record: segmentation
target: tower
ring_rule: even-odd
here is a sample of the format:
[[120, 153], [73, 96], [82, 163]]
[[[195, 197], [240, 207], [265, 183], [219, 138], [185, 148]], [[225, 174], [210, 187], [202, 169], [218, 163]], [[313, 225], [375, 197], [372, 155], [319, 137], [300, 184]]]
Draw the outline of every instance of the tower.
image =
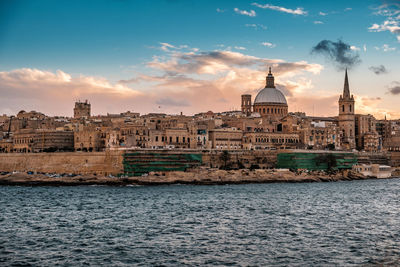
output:
[[251, 100], [251, 95], [247, 94], [245, 94], [241, 96], [241, 105], [242, 113], [246, 114], [246, 116], [252, 115], [251, 114], [251, 109], [252, 105]]
[[267, 76], [266, 77], [266, 87], [264, 88], [275, 88], [274, 77], [271, 71], [271, 67], [269, 67], [269, 72]]
[[347, 149], [355, 149], [355, 114], [354, 116], [355, 103], [353, 95], [350, 95], [349, 84], [348, 79], [347, 68], [345, 74], [345, 79], [344, 84], [343, 93], [340, 97], [338, 102], [339, 106], [339, 115], [338, 119], [340, 132], [341, 132], [341, 142], [343, 147]]
[[91, 109], [91, 105], [87, 100], [84, 102], [79, 102], [81, 101], [75, 102], [74, 113], [74, 118], [80, 119], [81, 118], [88, 118], [90, 117]]

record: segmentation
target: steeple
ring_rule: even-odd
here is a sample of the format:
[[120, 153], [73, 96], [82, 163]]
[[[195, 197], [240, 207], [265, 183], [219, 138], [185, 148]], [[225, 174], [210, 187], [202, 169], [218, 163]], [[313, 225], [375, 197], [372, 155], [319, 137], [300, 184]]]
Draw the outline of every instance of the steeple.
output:
[[348, 98], [352, 97], [350, 95], [349, 85], [348, 78], [347, 69], [346, 67], [345, 76], [344, 86], [343, 93], [343, 98]]
[[266, 78], [266, 88], [275, 88], [274, 80], [274, 76], [273, 76], [271, 71], [271, 67], [269, 67], [269, 72]]

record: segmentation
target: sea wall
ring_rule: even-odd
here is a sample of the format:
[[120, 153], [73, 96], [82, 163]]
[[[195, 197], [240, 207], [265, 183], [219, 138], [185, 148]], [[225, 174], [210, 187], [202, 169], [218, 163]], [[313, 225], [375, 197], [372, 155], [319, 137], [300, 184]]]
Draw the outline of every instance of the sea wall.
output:
[[214, 168], [225, 168], [223, 167], [232, 168], [259, 168], [263, 169], [272, 168], [276, 167], [277, 159], [277, 151], [265, 150], [259, 150], [253, 151], [245, 150], [243, 151], [229, 151], [225, 157], [223, 154], [225, 152], [217, 151], [205, 152], [202, 159], [203, 163], [203, 166]]
[[0, 154], [0, 171], [5, 171], [9, 172], [16, 171], [23, 172], [30, 171], [34, 172], [55, 173], [93, 174], [104, 175], [112, 174], [116, 175], [123, 172], [123, 166], [122, 161], [123, 159], [122, 152], [116, 151], [107, 151], [105, 152], [90, 152], [92, 153], [76, 152], [50, 153], [18, 153]]
[[[0, 153], [0, 171], [5, 171], [10, 172], [15, 171], [24, 172], [28, 171], [50, 173], [65, 173], [107, 175], [109, 174], [116, 175], [124, 173], [124, 151], [107, 151], [105, 152], [76, 152], [54, 153]], [[180, 153], [184, 154], [197, 153], [202, 155], [201, 165], [206, 167], [215, 168], [238, 169], [263, 169], [276, 168], [277, 164], [277, 151], [229, 151], [225, 154], [221, 151], [205, 151], [185, 150], [179, 151], [146, 150], [139, 152], [145, 154], [158, 153], [175, 154]], [[382, 164], [386, 164], [390, 163], [394, 166], [399, 166], [400, 160], [400, 153], [397, 153], [395, 157], [389, 153], [358, 153], [359, 162], [367, 164], [375, 163]]]

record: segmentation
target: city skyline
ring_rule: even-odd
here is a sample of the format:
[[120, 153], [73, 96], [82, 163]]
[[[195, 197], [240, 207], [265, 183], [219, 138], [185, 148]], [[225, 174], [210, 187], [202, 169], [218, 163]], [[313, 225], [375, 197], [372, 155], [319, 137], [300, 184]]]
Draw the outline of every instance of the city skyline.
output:
[[335, 116], [338, 111], [337, 100], [343, 89], [344, 68], [349, 68], [350, 89], [356, 100], [356, 113], [371, 114], [380, 119], [386, 116], [395, 119], [400, 117], [397, 101], [400, 96], [400, 81], [396, 75], [400, 69], [398, 61], [400, 36], [400, 4], [396, 1], [362, 1], [329, 3], [290, 1], [279, 3], [275, 1], [159, 1], [143, 3], [136, 1], [98, 1], [94, 2], [62, 1], [3, 1], [1, 5], [0, 50], [0, 113], [14, 114], [21, 110], [35, 110], [50, 115], [72, 116], [72, 102], [89, 99], [93, 107], [93, 114], [119, 113], [128, 110], [143, 113], [156, 112], [193, 114], [210, 110], [220, 112], [235, 109], [240, 111], [240, 94], [250, 93], [254, 97], [265, 84], [268, 67], [272, 67], [278, 88], [285, 94], [289, 104], [289, 112], [303, 111], [310, 115]]

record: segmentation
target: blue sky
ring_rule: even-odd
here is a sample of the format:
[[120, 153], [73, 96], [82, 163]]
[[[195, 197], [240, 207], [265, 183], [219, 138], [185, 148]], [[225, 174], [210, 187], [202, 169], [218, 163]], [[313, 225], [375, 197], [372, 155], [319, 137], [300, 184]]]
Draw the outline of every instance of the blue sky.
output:
[[[2, 0], [0, 4], [0, 80], [2, 99], [0, 112], [11, 113], [23, 109], [36, 109], [51, 114], [70, 115], [72, 103], [51, 106], [39, 91], [33, 102], [23, 98], [23, 89], [32, 91], [39, 87], [51, 86], [45, 83], [47, 75], [57, 75], [57, 70], [75, 79], [73, 84], [58, 84], [54, 88], [59, 99], [70, 99], [72, 90], [73, 98], [87, 97], [91, 100], [94, 111], [100, 113], [125, 111], [120, 109], [131, 109], [142, 113], [155, 111], [195, 113], [211, 109], [215, 111], [239, 108], [239, 93], [254, 92], [263, 85], [262, 66], [237, 64], [230, 69], [229, 61], [218, 62], [223, 68], [202, 59], [201, 63], [208, 66], [207, 70], [191, 71], [188, 67], [198, 56], [217, 51], [227, 52], [229, 56], [269, 60], [280, 59], [276, 63], [277, 80], [286, 91], [291, 111], [303, 110], [309, 113], [313, 110], [325, 115], [335, 115], [333, 100], [342, 88], [344, 73], [322, 53], [311, 53], [313, 47], [324, 39], [335, 43], [339, 40], [353, 48], [348, 52], [359, 56], [360, 63], [350, 67], [350, 83], [354, 94], [359, 96], [360, 111], [374, 113], [378, 118], [390, 113], [396, 117], [400, 112], [396, 104], [400, 97], [396, 90], [399, 81], [398, 74], [400, 70], [399, 55], [399, 2], [365, 1], [198, 1], [193, 0], [131, 1], [126, 0], [86, 1]], [[80, 90], [82, 79], [88, 84], [90, 79], [107, 83], [106, 89]], [[298, 69], [283, 70], [281, 63], [304, 62], [321, 66], [310, 71], [310, 66]], [[213, 96], [221, 101], [207, 105], [198, 102], [198, 98], [206, 94]], [[227, 76], [240, 80], [241, 89], [228, 84]], [[385, 66], [387, 73], [377, 75], [369, 68]], [[247, 81], [237, 73], [253, 70], [248, 73], [255, 81]], [[27, 81], [27, 71], [31, 71], [42, 77]], [[130, 90], [134, 91], [128, 97], [132, 104], [123, 101], [123, 93]], [[172, 78], [168, 68], [173, 61], [177, 61]], [[110, 103], [110, 92], [104, 92], [108, 87], [116, 96]], [[315, 97], [316, 104], [304, 100], [311, 95]], [[325, 104], [319, 107], [325, 101], [333, 102], [328, 109]], [[6, 82], [9, 76], [13, 77], [13, 83]], [[132, 83], [120, 83], [121, 80], [132, 80]], [[197, 85], [187, 84], [189, 78]], [[92, 98], [90, 92], [96, 92]]]

